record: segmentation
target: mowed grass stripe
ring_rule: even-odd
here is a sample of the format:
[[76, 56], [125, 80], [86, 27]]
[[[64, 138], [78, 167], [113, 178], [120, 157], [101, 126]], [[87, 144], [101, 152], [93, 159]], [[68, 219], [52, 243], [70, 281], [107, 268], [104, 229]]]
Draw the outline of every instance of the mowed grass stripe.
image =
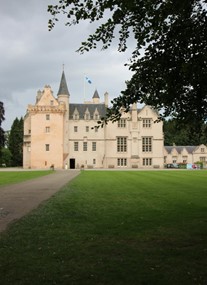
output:
[[9, 231], [4, 233], [0, 240], [0, 273], [2, 284], [126, 284], [206, 284], [207, 276], [206, 272], [207, 258], [207, 198], [206, 183], [207, 175], [206, 171], [87, 171], [83, 171], [80, 176], [74, 179], [71, 183], [42, 206], [26, 217], [12, 226]]
[[36, 178], [47, 175], [52, 173], [53, 172], [49, 170], [44, 171], [45, 170], [41, 171], [0, 171], [0, 186], [3, 185], [5, 185], [17, 183]]

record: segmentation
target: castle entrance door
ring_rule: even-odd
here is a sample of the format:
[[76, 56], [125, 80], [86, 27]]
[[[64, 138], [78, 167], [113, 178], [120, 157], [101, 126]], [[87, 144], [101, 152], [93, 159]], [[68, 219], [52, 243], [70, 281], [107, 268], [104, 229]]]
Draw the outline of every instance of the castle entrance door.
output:
[[75, 159], [73, 158], [72, 157], [69, 161], [70, 169], [75, 169]]

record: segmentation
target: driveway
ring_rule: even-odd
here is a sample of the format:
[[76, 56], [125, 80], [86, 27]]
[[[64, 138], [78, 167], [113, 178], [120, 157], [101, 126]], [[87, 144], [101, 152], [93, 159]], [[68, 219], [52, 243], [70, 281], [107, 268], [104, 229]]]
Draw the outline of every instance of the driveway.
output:
[[46, 200], [56, 193], [58, 191], [72, 179], [76, 177], [80, 172], [79, 170], [58, 170], [53, 173], [49, 175], [15, 184], [4, 186], [0, 186], [0, 232], [4, 231], [7, 228], [8, 224], [22, 217], [38, 206], [41, 202]]

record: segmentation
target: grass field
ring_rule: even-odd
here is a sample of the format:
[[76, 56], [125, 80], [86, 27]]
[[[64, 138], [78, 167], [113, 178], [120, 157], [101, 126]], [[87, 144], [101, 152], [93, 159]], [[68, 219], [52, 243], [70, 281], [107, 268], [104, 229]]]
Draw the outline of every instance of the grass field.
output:
[[84, 171], [68, 185], [43, 205], [21, 220], [11, 226], [9, 230], [1, 234], [0, 241], [0, 281], [1, 285], [14, 284], [29, 284], [108, 285], [152, 285], [207, 284], [207, 171], [176, 171]]
[[0, 171], [0, 186], [9, 184], [16, 183], [31, 179], [36, 178], [47, 175], [53, 172], [50, 170], [46, 171]]

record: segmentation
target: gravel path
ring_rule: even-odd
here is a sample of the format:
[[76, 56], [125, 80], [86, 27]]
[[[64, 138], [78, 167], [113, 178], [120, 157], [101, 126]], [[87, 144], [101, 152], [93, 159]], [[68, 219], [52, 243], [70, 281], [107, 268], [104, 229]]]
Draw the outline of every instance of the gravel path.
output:
[[4, 231], [7, 228], [8, 224], [20, 218], [28, 213], [39, 205], [43, 201], [49, 198], [59, 190], [72, 179], [77, 176], [81, 172], [78, 170], [57, 170], [52, 174], [15, 184], [4, 186], [0, 186], [0, 232]]

